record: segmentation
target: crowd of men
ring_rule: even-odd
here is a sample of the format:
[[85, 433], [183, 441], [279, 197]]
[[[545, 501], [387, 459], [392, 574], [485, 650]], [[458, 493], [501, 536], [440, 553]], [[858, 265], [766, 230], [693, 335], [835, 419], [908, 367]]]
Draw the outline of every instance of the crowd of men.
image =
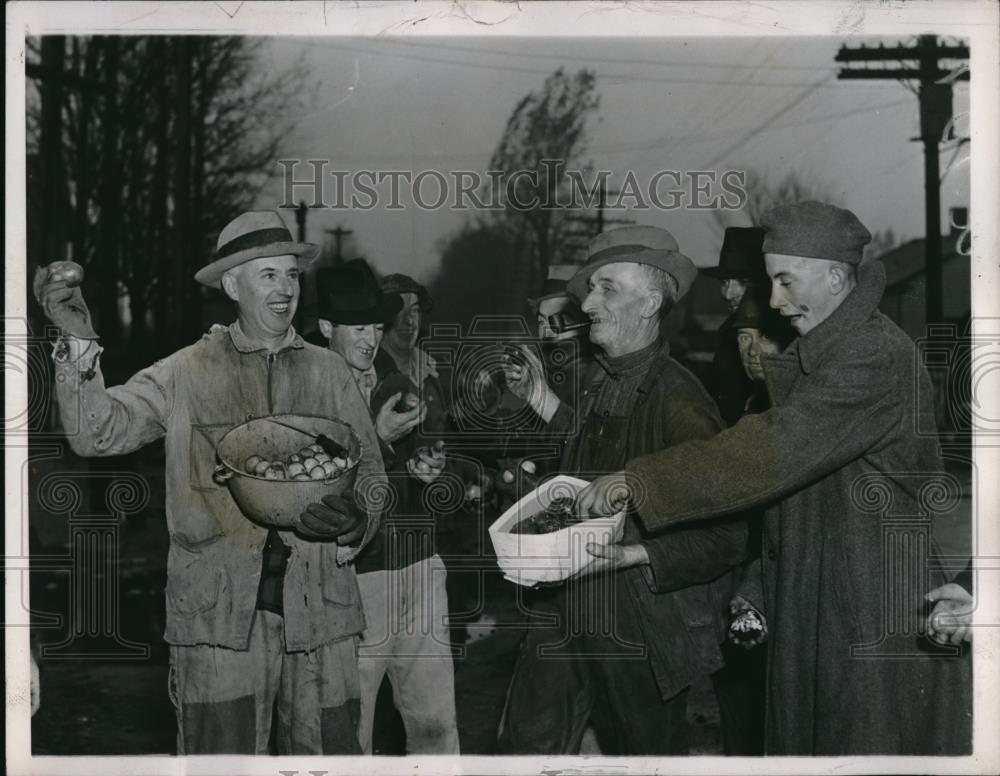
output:
[[[573, 474], [589, 481], [575, 507], [584, 517], [627, 512], [619, 542], [586, 546], [592, 561], [566, 582], [526, 592], [531, 614], [504, 704], [496, 751], [506, 754], [579, 754], [588, 730], [604, 754], [675, 755], [688, 753], [687, 694], [703, 677], [712, 680], [727, 755], [962, 755], [971, 749], [971, 574], [950, 580], [923, 542], [888, 543], [890, 516], [926, 514], [925, 487], [944, 471], [936, 439], [919, 435], [932, 393], [911, 341], [877, 309], [886, 283], [880, 262], [861, 259], [870, 234], [853, 213], [817, 202], [775, 207], [755, 227], [728, 229], [715, 268], [729, 312], [706, 386], [673, 356], [666, 336], [668, 314], [693, 285], [699, 271], [668, 231], [650, 226], [626, 226], [596, 236], [579, 271], [531, 301], [544, 349], [519, 346], [502, 358], [505, 391], [546, 433], [535, 440], [560, 452], [538, 471], [533, 463], [494, 483], [509, 504], [549, 473]], [[480, 470], [442, 443], [459, 413], [434, 359], [419, 342], [432, 301], [426, 289], [407, 275], [377, 276], [360, 258], [317, 274], [319, 345], [306, 342], [292, 326], [303, 272], [319, 249], [293, 240], [277, 212], [248, 212], [221, 230], [215, 256], [194, 278], [234, 301], [237, 319], [112, 388], [104, 386], [98, 342], [78, 283], [43, 268], [35, 279], [35, 296], [61, 333], [54, 350], [57, 400], [72, 450], [81, 456], [119, 455], [166, 438], [166, 512], [170, 539], [165, 637], [171, 652], [169, 692], [178, 720], [177, 754], [371, 754], [379, 688], [387, 677], [410, 753], [459, 754], [450, 616], [464, 591], [449, 567], [448, 534], [430, 489], [448, 480], [488, 489]], [[270, 528], [247, 519], [214, 474], [219, 438], [248, 419], [275, 414], [326, 416], [349, 423], [363, 447], [354, 493], [327, 496], [303, 510], [293, 531]], [[873, 514], [857, 490], [873, 481], [890, 493], [893, 509]], [[550, 357], [569, 341], [573, 358]]]

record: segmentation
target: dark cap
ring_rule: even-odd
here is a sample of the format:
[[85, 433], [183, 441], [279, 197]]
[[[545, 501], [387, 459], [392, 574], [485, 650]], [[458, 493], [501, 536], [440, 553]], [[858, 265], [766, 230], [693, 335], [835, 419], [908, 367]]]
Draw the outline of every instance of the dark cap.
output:
[[854, 265], [861, 262], [864, 247], [871, 241], [871, 234], [851, 211], [815, 201], [777, 206], [762, 215], [761, 224], [766, 230], [763, 247], [763, 252], [843, 262]]
[[723, 244], [720, 253], [718, 266], [701, 269], [702, 273], [720, 279], [746, 279], [752, 281], [762, 281], [767, 279], [762, 246], [766, 230], [760, 227], [728, 227], [725, 231]]
[[317, 316], [336, 324], [358, 325], [390, 322], [402, 307], [402, 299], [396, 294], [383, 294], [369, 265], [362, 259], [354, 259], [334, 268], [323, 268], [317, 274]]
[[395, 294], [412, 293], [417, 296], [420, 310], [425, 313], [429, 312], [434, 305], [427, 288], [406, 274], [394, 273], [382, 278], [379, 285], [383, 293], [388, 295]]

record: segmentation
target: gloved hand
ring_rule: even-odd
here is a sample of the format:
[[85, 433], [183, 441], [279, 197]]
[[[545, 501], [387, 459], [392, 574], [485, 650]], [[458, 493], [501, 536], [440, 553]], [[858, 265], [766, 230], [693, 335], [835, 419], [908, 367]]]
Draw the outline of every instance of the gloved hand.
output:
[[80, 288], [83, 278], [83, 268], [73, 262], [59, 261], [37, 269], [33, 283], [34, 294], [48, 319], [60, 328], [62, 334], [86, 340], [96, 340], [97, 336], [91, 321], [91, 317]]
[[731, 620], [727, 637], [729, 642], [745, 648], [750, 649], [766, 641], [768, 633], [766, 618], [755, 606], [740, 595], [736, 593], [729, 602], [729, 608]]
[[300, 516], [295, 532], [306, 539], [320, 541], [336, 540], [338, 546], [354, 545], [363, 538], [367, 525], [367, 515], [350, 500], [341, 496], [329, 495], [322, 498], [322, 503], [310, 504]]

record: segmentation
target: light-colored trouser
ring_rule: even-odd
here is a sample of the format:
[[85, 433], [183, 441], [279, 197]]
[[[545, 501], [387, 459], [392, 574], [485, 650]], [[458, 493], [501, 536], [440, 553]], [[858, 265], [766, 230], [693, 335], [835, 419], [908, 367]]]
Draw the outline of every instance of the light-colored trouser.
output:
[[360, 693], [356, 659], [356, 636], [347, 637], [307, 652], [285, 652], [284, 621], [280, 615], [258, 609], [255, 614], [247, 651], [205, 645], [171, 646], [169, 692], [178, 716], [177, 754], [268, 754], [274, 704], [277, 699], [277, 746], [279, 754], [361, 754], [356, 735]]
[[387, 674], [392, 685], [394, 702], [404, 722], [407, 753], [459, 754], [459, 742], [455, 712], [454, 669], [447, 624], [448, 608], [445, 566], [438, 555], [400, 569], [369, 572], [357, 575], [367, 627], [357, 648], [361, 690], [361, 710], [358, 738], [365, 753], [371, 754], [376, 699], [383, 677]]

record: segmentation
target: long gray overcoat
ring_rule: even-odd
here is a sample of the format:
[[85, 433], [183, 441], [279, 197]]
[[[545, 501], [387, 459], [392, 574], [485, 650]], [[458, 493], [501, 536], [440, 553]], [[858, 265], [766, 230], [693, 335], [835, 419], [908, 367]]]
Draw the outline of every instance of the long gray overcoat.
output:
[[640, 520], [651, 530], [765, 505], [762, 557], [764, 602], [771, 629], [767, 688], [766, 749], [768, 754], [808, 755], [887, 754], [958, 754], [969, 751], [971, 732], [969, 657], [934, 648], [924, 636], [925, 592], [946, 581], [929, 531], [932, 514], [956, 508], [957, 483], [944, 473], [935, 436], [920, 431], [933, 427], [932, 388], [926, 370], [917, 362], [913, 341], [877, 309], [886, 284], [882, 264], [874, 261], [859, 268], [859, 284], [831, 316], [765, 365], [772, 410], [745, 418], [710, 440], [689, 442], [630, 461], [625, 469], [635, 491]]

